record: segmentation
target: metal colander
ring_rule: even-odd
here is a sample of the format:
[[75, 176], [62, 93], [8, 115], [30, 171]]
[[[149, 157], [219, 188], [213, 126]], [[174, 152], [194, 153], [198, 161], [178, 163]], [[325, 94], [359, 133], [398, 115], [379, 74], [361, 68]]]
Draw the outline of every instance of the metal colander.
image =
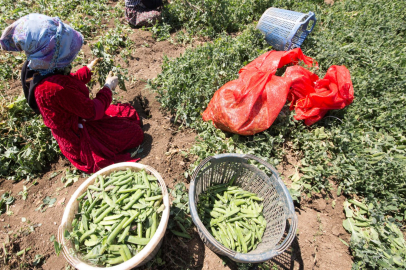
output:
[[[257, 263], [266, 261], [280, 254], [289, 247], [295, 237], [297, 225], [297, 220], [292, 199], [286, 187], [283, 183], [274, 167], [262, 160], [252, 155], [230, 154], [222, 154], [206, 158], [201, 162], [194, 172], [189, 190], [189, 200], [190, 210], [193, 221], [202, 240], [211, 250], [221, 255], [225, 255], [235, 261], [245, 263]], [[267, 222], [267, 226], [261, 243], [253, 250], [248, 253], [239, 253], [227, 248], [217, 241], [205, 227], [201, 221], [196, 207], [199, 200], [199, 195], [214, 183], [218, 184], [227, 183], [235, 176], [237, 176], [234, 184], [249, 192], [254, 192], [264, 199], [263, 204], [263, 215]], [[251, 163], [249, 160], [259, 162], [259, 168]]]

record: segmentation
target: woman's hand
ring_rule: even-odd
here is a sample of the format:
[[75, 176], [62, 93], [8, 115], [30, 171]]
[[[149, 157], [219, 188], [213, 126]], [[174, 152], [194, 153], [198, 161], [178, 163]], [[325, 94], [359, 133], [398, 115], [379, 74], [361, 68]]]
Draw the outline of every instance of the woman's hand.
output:
[[89, 64], [86, 66], [88, 67], [91, 72], [93, 70], [91, 69], [101, 61], [101, 58], [97, 58], [94, 60]]
[[110, 71], [107, 77], [106, 82], [104, 86], [107, 86], [112, 92], [117, 87], [118, 83], [118, 78], [117, 76], [113, 76], [113, 75], [112, 71]]

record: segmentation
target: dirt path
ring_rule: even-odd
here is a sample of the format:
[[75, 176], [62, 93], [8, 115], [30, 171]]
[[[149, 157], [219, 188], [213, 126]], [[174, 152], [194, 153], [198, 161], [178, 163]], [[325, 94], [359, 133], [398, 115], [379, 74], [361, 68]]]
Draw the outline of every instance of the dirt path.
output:
[[[0, 216], [0, 243], [10, 242], [8, 253], [17, 252], [26, 248], [32, 248], [27, 253], [4, 264], [3, 258], [0, 258], [0, 269], [46, 269], [53, 270], [66, 269], [67, 263], [63, 257], [55, 255], [53, 243], [49, 239], [56, 234], [66, 204], [75, 190], [86, 178], [81, 178], [70, 187], [64, 189], [61, 180], [64, 170], [72, 167], [64, 157], [60, 157], [38, 181], [38, 184], [29, 188], [27, 201], [22, 200], [18, 193], [23, 190], [24, 181], [15, 184], [4, 179], [0, 179], [0, 192], [11, 191], [16, 200], [10, 210], [14, 213], [9, 216], [5, 214]], [[135, 29], [130, 37], [135, 43], [136, 48], [128, 67], [124, 62], [120, 64], [129, 70], [129, 75], [136, 77], [135, 81], [127, 83], [128, 92], [119, 91], [120, 100], [132, 104], [144, 119], [145, 141], [142, 152], [137, 155], [140, 159], [140, 163], [152, 166], [162, 175], [168, 187], [172, 187], [177, 182], [186, 182], [183, 174], [193, 160], [185, 159], [181, 154], [182, 149], [186, 151], [194, 144], [196, 134], [189, 130], [181, 129], [171, 123], [170, 118], [160, 110], [160, 105], [155, 98], [156, 94], [145, 88], [146, 80], [156, 77], [160, 71], [163, 56], [176, 57], [186, 50], [181, 46], [167, 41], [155, 42], [150, 33]], [[352, 263], [348, 248], [340, 241], [339, 237], [348, 242], [349, 237], [342, 227], [343, 214], [342, 209], [343, 197], [326, 200], [321, 198], [305, 202], [297, 212], [299, 220], [298, 236], [289, 250], [268, 263], [271, 269], [315, 269], [350, 269]], [[203, 245], [196, 232], [195, 238], [188, 243], [172, 236], [166, 236], [162, 250], [167, 253], [163, 255], [166, 264], [161, 269], [175, 269], [171, 261], [181, 258], [188, 263], [180, 268], [197, 269], [236, 269], [236, 265], [230, 262], [224, 263], [222, 259]], [[292, 158], [277, 168], [285, 179], [294, 172], [293, 165], [298, 163]], [[35, 210], [46, 196], [57, 199], [55, 205], [43, 212]], [[38, 267], [32, 265], [36, 255], [41, 255]], [[19, 86], [16, 82], [13, 92], [17, 93]], [[85, 55], [89, 56], [89, 49], [84, 47]], [[50, 179], [56, 172], [62, 172], [54, 178]], [[335, 208], [331, 207], [335, 200]], [[24, 266], [24, 262], [31, 266]]]

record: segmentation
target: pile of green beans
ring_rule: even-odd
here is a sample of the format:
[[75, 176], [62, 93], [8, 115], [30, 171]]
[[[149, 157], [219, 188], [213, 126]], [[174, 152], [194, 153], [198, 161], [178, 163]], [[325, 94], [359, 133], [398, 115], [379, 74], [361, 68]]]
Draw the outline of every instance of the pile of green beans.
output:
[[245, 253], [255, 249], [262, 239], [267, 223], [263, 215], [263, 207], [260, 203], [264, 200], [256, 195], [257, 194], [246, 191], [236, 186], [232, 186], [228, 184], [220, 184], [208, 188], [208, 190], [199, 196], [198, 208], [199, 216], [206, 228], [210, 228], [213, 236], [224, 246], [235, 251]]
[[127, 261], [137, 254], [150, 240], [155, 233], [159, 224], [161, 213], [164, 209], [162, 191], [156, 178], [152, 175], [148, 175], [144, 169], [138, 172], [128, 170], [116, 171], [107, 176], [98, 175], [96, 180], [79, 198], [79, 207], [78, 212], [72, 222], [72, 232], [65, 232], [65, 236], [71, 240], [77, 253], [82, 255], [84, 259], [95, 265], [111, 266]]

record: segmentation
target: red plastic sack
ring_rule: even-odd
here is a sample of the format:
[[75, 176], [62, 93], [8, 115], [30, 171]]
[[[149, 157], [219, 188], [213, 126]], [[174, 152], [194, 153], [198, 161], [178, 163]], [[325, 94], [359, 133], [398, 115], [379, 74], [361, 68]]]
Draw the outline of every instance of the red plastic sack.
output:
[[349, 70], [346, 67], [333, 65], [327, 71], [325, 76], [322, 80], [316, 75], [300, 66], [295, 66], [287, 68], [285, 74], [286, 77], [292, 80], [291, 88], [287, 99], [292, 102], [290, 106], [291, 110], [295, 109], [296, 115], [293, 117], [297, 120], [305, 120], [305, 125], [311, 125], [320, 120], [330, 109], [341, 109], [352, 103], [354, 96], [354, 91], [350, 76]]
[[[267, 129], [271, 126], [289, 97], [292, 102], [291, 109], [296, 108], [297, 116], [301, 119], [308, 119], [312, 123], [319, 120], [329, 108], [336, 108], [350, 104], [353, 98], [353, 90], [349, 74], [343, 72], [344, 67], [331, 66], [332, 71], [327, 73], [325, 79], [319, 80], [318, 76], [299, 66], [288, 67], [283, 78], [275, 75], [277, 69], [289, 64], [297, 64], [301, 59], [307, 66], [318, 65], [313, 59], [304, 55], [300, 48], [286, 52], [270, 51], [260, 56], [239, 71], [239, 79], [227, 83], [217, 90], [203, 114], [203, 121], [212, 120], [215, 126], [222, 130], [243, 135], [252, 135]], [[324, 103], [323, 98], [329, 99]], [[309, 97], [310, 93], [314, 96]], [[298, 102], [300, 106], [296, 107]], [[319, 105], [322, 107], [314, 107]]]

